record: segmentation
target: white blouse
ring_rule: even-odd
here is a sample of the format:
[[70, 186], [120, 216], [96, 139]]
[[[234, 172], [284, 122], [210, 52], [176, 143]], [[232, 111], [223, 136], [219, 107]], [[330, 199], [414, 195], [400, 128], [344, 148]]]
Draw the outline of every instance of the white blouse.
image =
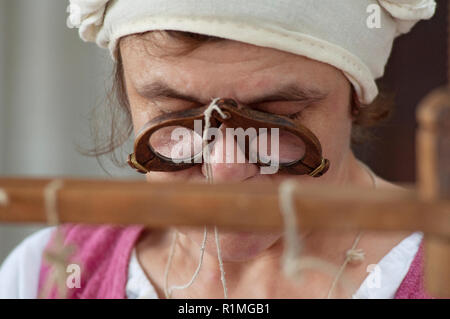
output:
[[[37, 298], [39, 276], [42, 254], [50, 238], [54, 228], [50, 227], [39, 231], [29, 236], [11, 252], [0, 268], [0, 299], [32, 299]], [[417, 252], [423, 236], [422, 232], [415, 232], [406, 238], [396, 246], [375, 265], [360, 287], [353, 296], [353, 298], [369, 299], [374, 298], [390, 299], [394, 297], [395, 293], [406, 274]], [[139, 298], [158, 299], [156, 291], [148, 279], [137, 259], [134, 248], [129, 263], [126, 296], [131, 299]]]

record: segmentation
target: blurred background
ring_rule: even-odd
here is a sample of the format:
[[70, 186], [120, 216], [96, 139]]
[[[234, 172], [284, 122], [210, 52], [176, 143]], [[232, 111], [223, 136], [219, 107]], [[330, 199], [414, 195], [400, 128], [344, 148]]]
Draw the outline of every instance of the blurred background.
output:
[[[106, 95], [112, 83], [112, 61], [107, 51], [99, 49], [93, 44], [85, 44], [79, 39], [77, 30], [66, 28], [66, 22], [68, 1], [54, 0], [0, 0], [0, 176], [22, 176], [31, 177], [54, 176], [120, 178], [144, 178], [139, 174], [135, 173], [130, 169], [116, 167], [105, 158], [103, 162], [109, 174], [104, 171], [95, 158], [83, 156], [76, 150], [80, 147], [87, 148], [91, 146], [89, 119], [92, 109], [104, 106], [107, 102]], [[22, 227], [2, 224], [0, 228], [0, 264], [7, 255], [25, 236], [38, 229], [36, 225]], [[124, 151], [133, 149], [131, 144], [124, 145]]]
[[[107, 102], [106, 95], [112, 80], [112, 64], [107, 51], [99, 49], [94, 45], [81, 43], [76, 30], [66, 28], [66, 22], [68, 1], [54, 0], [0, 0], [0, 176], [16, 176], [35, 177], [50, 176], [118, 178], [143, 178], [127, 168], [119, 168], [105, 160], [104, 165], [108, 173], [101, 167], [96, 159], [81, 155], [76, 149], [91, 146], [89, 122], [90, 113], [93, 108], [104, 106]], [[389, 122], [374, 130], [375, 139], [354, 148], [356, 154], [380, 176], [394, 182], [409, 183], [415, 181], [415, 109], [420, 100], [431, 90], [446, 83], [447, 0], [438, 0], [438, 11], [433, 19], [419, 23], [412, 32], [397, 39], [384, 76], [379, 82], [384, 94], [392, 95], [395, 100], [395, 114]], [[15, 246], [30, 233], [40, 228], [36, 225], [22, 227], [3, 224], [0, 228], [0, 264]], [[132, 141], [128, 141], [123, 148], [123, 154], [132, 149]]]

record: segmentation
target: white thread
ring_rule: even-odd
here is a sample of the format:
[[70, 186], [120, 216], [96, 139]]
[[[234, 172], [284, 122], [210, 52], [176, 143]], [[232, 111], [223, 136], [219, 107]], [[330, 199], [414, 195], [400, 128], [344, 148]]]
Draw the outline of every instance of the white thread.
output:
[[9, 199], [8, 195], [5, 190], [4, 190], [0, 188], [0, 206], [7, 206], [9, 203]]
[[349, 262], [361, 261], [364, 260], [365, 256], [365, 253], [363, 249], [359, 249], [353, 248], [349, 250], [348, 250], [345, 256], [349, 258]]
[[332, 274], [336, 273], [336, 267], [332, 264], [321, 259], [309, 256], [304, 256], [300, 258], [301, 248], [301, 242], [299, 238], [296, 211], [294, 205], [294, 191], [298, 189], [299, 185], [294, 181], [289, 179], [282, 182], [279, 187], [279, 203], [284, 222], [285, 238], [285, 245], [282, 257], [282, 265], [284, 273], [290, 277], [296, 279], [301, 282], [303, 278], [302, 275], [303, 270], [308, 269], [317, 268], [327, 273]]
[[[208, 131], [210, 127], [210, 122], [213, 111], [217, 111], [223, 119], [228, 118], [216, 104], [220, 98], [214, 98], [210, 104], [204, 112], [205, 120], [205, 126], [202, 139], [203, 153], [206, 169], [206, 177], [209, 184], [213, 184], [213, 176], [212, 169], [210, 161], [208, 143]], [[223, 288], [224, 294], [224, 298], [227, 299], [228, 297], [226, 282], [225, 273], [223, 263], [220, 246], [219, 236], [217, 227], [215, 225], [215, 240], [219, 265], [221, 276], [221, 281]]]
[[[187, 284], [180, 286], [172, 286], [168, 289], [168, 276], [174, 253], [178, 235], [176, 230], [173, 238], [165, 271], [164, 282], [164, 290], [166, 298], [170, 300], [173, 290], [180, 290], [185, 289], [191, 286], [197, 277], [201, 268], [207, 239], [207, 228], [205, 225], [204, 230], [204, 237], [200, 251], [201, 251], [197, 268], [191, 279]], [[208, 138], [208, 131], [210, 127], [210, 121], [213, 111], [217, 111], [222, 118], [226, 118], [227, 117], [217, 105], [216, 103], [221, 98], [217, 98], [212, 100], [212, 101], [208, 107], [204, 112], [205, 120], [205, 126], [202, 139], [203, 156], [205, 160], [207, 181], [211, 184], [213, 183], [213, 177], [209, 157], [209, 152], [207, 144]], [[215, 239], [219, 264], [221, 275], [221, 280], [224, 291], [224, 298], [228, 299], [227, 292], [225, 275], [221, 253], [218, 230], [215, 225]]]
[[351, 249], [347, 250], [345, 259], [332, 283], [332, 284], [327, 295], [327, 299], [331, 299], [332, 293], [345, 269], [347, 264], [356, 261], [362, 261], [364, 258], [364, 251], [361, 249], [356, 249], [356, 247], [360, 240], [362, 233], [363, 232], [359, 232], [353, 244]]
[[[285, 231], [285, 246], [283, 254], [283, 271], [289, 276], [301, 279], [301, 271], [307, 268], [315, 267], [327, 272], [335, 272], [336, 267], [329, 263], [314, 257], [304, 257], [300, 258], [301, 246], [298, 233], [298, 227], [296, 217], [296, 211], [294, 205], [294, 191], [298, 188], [298, 184], [291, 180], [286, 180], [279, 185], [279, 196], [281, 212], [283, 216]], [[334, 289], [343, 273], [347, 264], [352, 262], [361, 261], [365, 258], [363, 249], [355, 249], [360, 240], [362, 232], [359, 232], [356, 237], [351, 249], [347, 250], [345, 261], [337, 272], [326, 298], [330, 298]], [[358, 161], [368, 173], [372, 180], [373, 187], [377, 189], [377, 183], [375, 175], [369, 167], [358, 160]], [[342, 282], [346, 286], [346, 281]]]
[[216, 225], [215, 227], [215, 239], [216, 243], [217, 253], [219, 264], [220, 271], [221, 275], [221, 280], [224, 292], [224, 298], [228, 300], [228, 296], [226, 282], [225, 273], [224, 269], [223, 264], [221, 253], [219, 238], [219, 235], [218, 230]]
[[283, 262], [284, 272], [289, 276], [294, 276], [297, 272], [297, 267], [294, 263], [289, 262], [296, 259], [299, 257], [301, 250], [301, 243], [300, 241], [297, 227], [296, 214], [293, 201], [293, 193], [296, 188], [296, 184], [291, 180], [286, 180], [279, 186], [280, 200], [281, 211], [283, 215], [285, 235], [285, 246], [283, 257]]
[[202, 141], [202, 145], [203, 155], [205, 163], [206, 169], [206, 177], [209, 183], [213, 183], [213, 177], [211, 165], [210, 161], [210, 157], [208, 143], [208, 132], [210, 128], [210, 122], [213, 111], [217, 111], [221, 117], [225, 119], [227, 117], [220, 108], [216, 104], [220, 98], [214, 98], [210, 104], [204, 112], [205, 127], [203, 132]]
[[164, 281], [164, 291], [166, 299], [170, 299], [170, 297], [168, 285], [168, 278], [170, 267], [171, 266], [174, 253], [178, 235], [178, 233], [175, 229], [174, 233], [168, 258], [168, 260], [165, 268]]
[[359, 160], [358, 161], [358, 162], [368, 173], [371, 178], [373, 187], [375, 189], [379, 188], [378, 187], [378, 185], [375, 174], [373, 172], [367, 165]]
[[57, 208], [57, 193], [59, 189], [63, 187], [63, 182], [57, 179], [52, 181], [44, 188], [44, 196], [47, 219], [49, 224], [54, 226], [59, 224], [59, 218]]
[[199, 273], [200, 269], [202, 265], [204, 253], [206, 245], [207, 235], [207, 228], [205, 225], [204, 230], [204, 236], [200, 250], [199, 262], [197, 268], [192, 277], [190, 281], [184, 285], [176, 286], [172, 286], [169, 288], [167, 288], [168, 284], [168, 276], [174, 253], [177, 239], [178, 235], [175, 229], [175, 234], [172, 243], [168, 261], [165, 272], [165, 281], [164, 286], [166, 298], [170, 300], [173, 290], [180, 290], [185, 289], [191, 286], [197, 277]]
[[[53, 284], [56, 283], [58, 288], [59, 297], [65, 299], [67, 295], [66, 278], [66, 268], [70, 257], [74, 251], [74, 247], [64, 245], [64, 235], [61, 229], [57, 227], [55, 235], [52, 249], [44, 252], [44, 257], [53, 269], [44, 285], [41, 296], [43, 298], [50, 296], [50, 292]], [[55, 179], [46, 185], [44, 189], [44, 201], [48, 225], [58, 226], [60, 221], [59, 218], [57, 203], [57, 194], [63, 185], [63, 180]]]
[[[333, 282], [327, 295], [327, 299], [330, 299], [333, 291], [345, 269], [346, 265], [351, 262], [360, 261], [364, 260], [365, 254], [362, 249], [355, 249], [360, 240], [362, 233], [362, 231], [358, 233], [358, 234], [351, 249], [346, 252], [346, 257], [340, 269]], [[376, 189], [377, 187], [377, 183], [376, 178], [372, 170], [365, 164], [358, 160], [358, 162], [368, 173], [372, 181], [373, 188]]]

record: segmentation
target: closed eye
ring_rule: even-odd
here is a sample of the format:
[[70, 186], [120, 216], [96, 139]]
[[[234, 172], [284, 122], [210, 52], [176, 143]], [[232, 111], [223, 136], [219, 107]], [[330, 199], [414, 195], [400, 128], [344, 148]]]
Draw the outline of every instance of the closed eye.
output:
[[272, 114], [286, 116], [292, 119], [296, 119], [299, 118], [304, 109], [311, 105], [310, 103], [306, 103], [301, 101], [290, 101], [288, 102], [284, 101], [280, 101], [278, 102], [271, 102], [255, 105], [251, 105], [249, 106], [259, 111], [260, 111]]
[[163, 101], [155, 100], [152, 101], [152, 106], [156, 108], [160, 113], [164, 114], [168, 114], [176, 112], [190, 109], [198, 107], [200, 107], [203, 105], [196, 104], [192, 102], [180, 100], [172, 99], [167, 99]]
[[299, 120], [297, 119], [301, 118], [303, 111], [304, 110], [297, 112], [293, 114], [288, 115], [287, 117], [294, 120]]

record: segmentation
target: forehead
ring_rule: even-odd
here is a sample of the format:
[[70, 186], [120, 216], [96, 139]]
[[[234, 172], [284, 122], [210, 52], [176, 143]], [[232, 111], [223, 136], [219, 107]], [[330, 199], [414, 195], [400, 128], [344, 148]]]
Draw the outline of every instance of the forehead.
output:
[[211, 87], [215, 85], [219, 86], [234, 87], [234, 90], [270, 86], [275, 82], [281, 84], [294, 81], [312, 90], [333, 86], [337, 82], [346, 80], [341, 71], [331, 66], [302, 56], [289, 53], [270, 48], [262, 47], [231, 40], [224, 40], [201, 44], [192, 51], [185, 54], [178, 54], [187, 48], [182, 40], [168, 37], [161, 37], [151, 38], [133, 35], [125, 38], [119, 43], [126, 76], [136, 86], [146, 85], [151, 81], [166, 81], [176, 85], [193, 86], [193, 90], [206, 86]]

